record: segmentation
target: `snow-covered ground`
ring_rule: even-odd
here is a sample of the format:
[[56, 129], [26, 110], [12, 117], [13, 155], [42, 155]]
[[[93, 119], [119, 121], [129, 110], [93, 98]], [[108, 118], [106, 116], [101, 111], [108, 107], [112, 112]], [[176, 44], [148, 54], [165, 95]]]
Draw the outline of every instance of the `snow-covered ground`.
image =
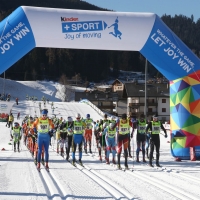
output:
[[[50, 146], [50, 159], [49, 163], [50, 169], [50, 174], [45, 169], [41, 169], [41, 174], [36, 169], [32, 157], [26, 147], [21, 142], [21, 153], [13, 152], [12, 145], [9, 145], [10, 139], [10, 129], [5, 126], [5, 123], [0, 123], [0, 199], [16, 199], [20, 200], [35, 199], [138, 199], [143, 200], [182, 199], [186, 200], [193, 199], [200, 200], [200, 192], [199, 188], [200, 182], [200, 161], [193, 162], [189, 161], [175, 162], [170, 153], [170, 147], [169, 138], [164, 138], [161, 134], [160, 164], [164, 167], [161, 169], [151, 168], [142, 163], [136, 163], [131, 157], [129, 160], [129, 167], [135, 170], [121, 171], [117, 170], [112, 166], [102, 163], [98, 160], [97, 149], [93, 137], [92, 144], [93, 154], [87, 154], [83, 153], [83, 161], [85, 168], [79, 166], [75, 168], [68, 162], [55, 152], [55, 142], [52, 138], [52, 146]], [[40, 81], [36, 82], [17, 82], [6, 79], [6, 92], [19, 99], [19, 105], [14, 105], [13, 110], [14, 116], [16, 119], [17, 112], [21, 112], [21, 119], [28, 114], [34, 115], [35, 113], [39, 115], [38, 102], [26, 101], [25, 98], [26, 94], [36, 96], [40, 99], [43, 96], [48, 96], [50, 100], [54, 102], [56, 108], [54, 113], [67, 119], [67, 115], [74, 118], [77, 112], [84, 117], [88, 112], [94, 120], [100, 119], [99, 115], [93, 108], [86, 104], [73, 102], [66, 103], [62, 102], [57, 95], [60, 87], [57, 83]], [[135, 135], [131, 142], [132, 151], [136, 149], [135, 139]], [[50, 117], [52, 114], [50, 104], [47, 104]], [[2, 83], [2, 78], [0, 81], [0, 88]], [[122, 165], [125, 159], [122, 157]], [[14, 120], [20, 122], [22, 120]], [[5, 147], [5, 151], [1, 150]], [[142, 157], [140, 152], [140, 158]]]

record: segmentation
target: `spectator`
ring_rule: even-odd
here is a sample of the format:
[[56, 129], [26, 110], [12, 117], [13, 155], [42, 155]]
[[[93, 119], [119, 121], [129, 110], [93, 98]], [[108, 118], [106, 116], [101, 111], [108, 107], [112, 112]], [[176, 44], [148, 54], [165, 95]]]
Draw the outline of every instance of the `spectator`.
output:
[[18, 106], [18, 98], [16, 98], [16, 103]]
[[20, 120], [20, 112], [18, 112], [17, 116], [17, 120]]
[[8, 128], [12, 127], [11, 128], [14, 126], [13, 125], [14, 117], [12, 113], [10, 113], [8, 120]]

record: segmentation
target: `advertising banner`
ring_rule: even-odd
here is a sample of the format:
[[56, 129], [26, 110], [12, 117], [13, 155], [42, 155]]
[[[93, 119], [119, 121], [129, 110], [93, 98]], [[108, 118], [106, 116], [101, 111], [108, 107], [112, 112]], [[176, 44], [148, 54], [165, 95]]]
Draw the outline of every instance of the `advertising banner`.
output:
[[0, 122], [6, 122], [9, 115], [12, 110], [12, 108], [14, 104], [13, 102], [0, 101]]
[[[170, 81], [170, 127], [165, 128], [170, 129], [172, 153], [173, 157], [189, 158], [189, 153], [188, 149], [191, 147], [196, 147], [200, 145], [200, 130], [199, 132], [200, 120], [200, 62], [199, 58], [195, 55], [157, 15], [153, 13], [131, 13], [107, 11], [96, 11], [64, 9], [21, 6], [14, 11], [6, 18], [0, 22], [0, 61], [1, 65], [0, 70], [0, 74], [6, 70], [32, 49], [36, 47], [55, 48], [88, 49], [130, 51], [138, 51], [158, 70]], [[2, 111], [3, 115], [10, 112], [9, 108], [6, 112]], [[1, 106], [4, 110], [5, 104]]]

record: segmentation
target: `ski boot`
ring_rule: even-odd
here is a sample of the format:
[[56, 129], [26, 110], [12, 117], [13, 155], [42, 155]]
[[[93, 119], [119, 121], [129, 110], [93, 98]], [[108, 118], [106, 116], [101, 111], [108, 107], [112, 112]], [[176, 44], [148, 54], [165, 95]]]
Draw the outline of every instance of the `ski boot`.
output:
[[152, 167], [153, 167], [155, 166], [151, 163], [153, 162], [149, 162], [149, 166]]
[[99, 159], [102, 163], [102, 156], [100, 154]]
[[61, 150], [60, 154], [63, 158], [64, 155], [64, 152], [62, 147]]
[[79, 159], [79, 163], [82, 167], [83, 166], [82, 161], [83, 160]]
[[157, 167], [161, 167], [161, 164], [160, 166], [159, 161], [156, 161], [156, 165]]
[[159, 154], [156, 154], [156, 165], [157, 167], [161, 167], [159, 163]]
[[125, 164], [125, 169], [128, 170], [129, 169], [127, 164]]
[[120, 164], [117, 164], [117, 169], [121, 170], [122, 169]]
[[37, 163], [37, 170], [40, 171], [40, 163]]
[[45, 167], [47, 169], [49, 169], [48, 162], [46, 162]]
[[110, 164], [109, 159], [110, 158], [106, 158], [106, 164]]
[[112, 163], [115, 164], [116, 164], [115, 158], [113, 158]]
[[76, 164], [74, 159], [72, 162], [72, 165], [76, 167]]

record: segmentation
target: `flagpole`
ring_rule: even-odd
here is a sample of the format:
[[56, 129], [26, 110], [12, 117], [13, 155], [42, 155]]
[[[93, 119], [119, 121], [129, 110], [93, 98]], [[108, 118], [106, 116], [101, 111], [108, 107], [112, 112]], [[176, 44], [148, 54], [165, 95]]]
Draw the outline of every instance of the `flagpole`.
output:
[[145, 119], [147, 119], [147, 77], [148, 63], [147, 58], [145, 61], [145, 100], [144, 111]]

